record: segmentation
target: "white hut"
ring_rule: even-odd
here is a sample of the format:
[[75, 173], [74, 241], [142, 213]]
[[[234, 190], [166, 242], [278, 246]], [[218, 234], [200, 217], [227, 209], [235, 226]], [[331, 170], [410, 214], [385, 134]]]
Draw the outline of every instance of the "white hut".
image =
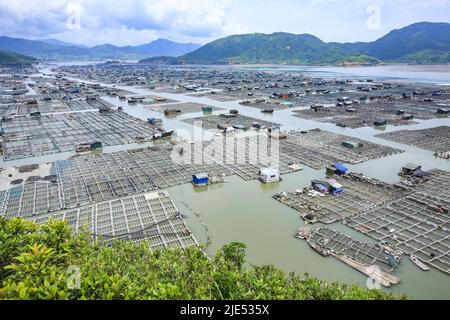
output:
[[279, 170], [272, 168], [265, 168], [260, 170], [260, 181], [264, 183], [272, 183], [279, 182], [280, 180], [280, 175]]

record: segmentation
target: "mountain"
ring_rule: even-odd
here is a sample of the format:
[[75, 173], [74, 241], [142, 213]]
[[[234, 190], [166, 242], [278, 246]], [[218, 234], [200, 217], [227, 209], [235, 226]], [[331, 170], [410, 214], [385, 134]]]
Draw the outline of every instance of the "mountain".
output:
[[[255, 64], [325, 64], [350, 63], [377, 63], [376, 59], [362, 55], [358, 53], [354, 54], [324, 42], [317, 37], [307, 34], [298, 35], [282, 32], [270, 34], [254, 34], [236, 35], [217, 40], [210, 43], [193, 52], [175, 59], [167, 59], [167, 62], [193, 63], [206, 64], [250, 63]], [[148, 62], [161, 61], [161, 57], [155, 57], [155, 58], [143, 61], [143, 63]]]
[[108, 44], [94, 47], [92, 49], [94, 56], [104, 59], [142, 59], [142, 57], [157, 56], [164, 56], [175, 57], [183, 55], [196, 50], [201, 47], [200, 45], [188, 43], [177, 43], [164, 39], [160, 39], [147, 44], [136, 46], [119, 47]]
[[174, 42], [164, 39], [160, 39], [147, 44], [135, 47], [138, 50], [143, 53], [148, 53], [153, 56], [171, 56], [176, 57], [187, 54], [196, 50], [200, 48], [201, 45], [190, 43], [178, 43]]
[[0, 66], [4, 66], [25, 65], [30, 65], [35, 62], [38, 60], [32, 57], [22, 55], [9, 51], [2, 51], [1, 49], [0, 54]]
[[145, 45], [121, 47], [107, 44], [90, 48], [63, 42], [54, 39], [40, 40], [30, 40], [18, 38], [0, 37], [0, 50], [6, 50], [47, 60], [89, 60], [112, 59], [142, 59], [151, 56], [176, 56], [183, 55], [199, 48], [201, 45], [178, 43], [163, 39], [157, 40]]
[[412, 64], [450, 64], [450, 51], [444, 51], [424, 50], [423, 50], [407, 55], [400, 58], [396, 61]]
[[332, 44], [348, 52], [357, 52], [365, 54], [387, 62], [405, 61], [409, 61], [408, 57], [412, 57], [415, 60], [414, 56], [425, 51], [429, 54], [433, 52], [436, 54], [450, 51], [450, 23], [436, 23], [422, 22], [416, 23], [401, 29], [393, 30], [385, 36], [373, 42], [367, 43], [362, 42], [356, 43], [350, 43], [342, 44], [334, 43]]
[[286, 33], [275, 33], [269, 35], [259, 34], [236, 35], [214, 41], [195, 51], [182, 57], [188, 61], [198, 61], [202, 63], [303, 63], [307, 64], [316, 63], [333, 63], [344, 58], [346, 54], [344, 51], [327, 45], [319, 39], [313, 36], [305, 34], [301, 35], [297, 35]]
[[449, 63], [450, 47], [450, 23], [432, 23], [424, 22], [414, 24], [404, 28], [392, 31], [385, 36], [373, 42], [343, 43], [326, 43], [314, 36], [307, 34], [298, 35], [286, 33], [262, 34], [248, 34], [231, 36], [211, 42], [193, 52], [177, 58], [157, 57], [142, 60], [141, 63], [166, 64], [218, 64], [243, 63], [304, 64], [376, 64], [382, 62], [419, 63]]
[[18, 38], [0, 37], [0, 50], [4, 50], [11, 51], [41, 59], [49, 60], [76, 59], [87, 59], [90, 55], [90, 49], [70, 46], [63, 46], [54, 44], [50, 44], [36, 40], [29, 40]]

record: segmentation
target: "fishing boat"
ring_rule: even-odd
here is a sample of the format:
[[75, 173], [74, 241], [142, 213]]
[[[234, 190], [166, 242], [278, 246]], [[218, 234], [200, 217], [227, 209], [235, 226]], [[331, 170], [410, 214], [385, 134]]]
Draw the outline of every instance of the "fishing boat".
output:
[[413, 254], [410, 255], [410, 260], [420, 268], [424, 271], [429, 271], [430, 269], [426, 264], [421, 261], [418, 257]]
[[309, 246], [315, 251], [321, 255], [325, 257], [329, 256], [330, 254], [329, 250], [326, 249], [315, 242], [313, 241], [308, 241]]

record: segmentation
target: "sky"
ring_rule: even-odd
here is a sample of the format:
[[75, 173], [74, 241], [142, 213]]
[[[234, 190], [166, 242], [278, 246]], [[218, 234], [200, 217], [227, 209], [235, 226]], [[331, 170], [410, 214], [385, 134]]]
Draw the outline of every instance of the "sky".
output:
[[33, 39], [45, 39], [52, 38], [68, 42], [92, 46], [108, 43], [121, 46], [145, 44], [160, 38], [165, 38], [173, 41], [203, 44], [231, 34], [286, 32], [299, 34], [310, 33], [327, 42], [340, 42], [373, 41], [393, 30], [417, 22], [425, 21], [436, 22], [450, 22], [450, 0], [0, 0], [0, 35]]

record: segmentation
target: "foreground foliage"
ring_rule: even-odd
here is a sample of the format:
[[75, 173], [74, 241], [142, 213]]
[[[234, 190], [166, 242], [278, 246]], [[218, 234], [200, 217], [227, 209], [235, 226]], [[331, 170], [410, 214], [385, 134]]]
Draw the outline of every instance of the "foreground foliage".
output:
[[32, 57], [21, 55], [14, 52], [8, 51], [0, 50], [0, 66], [4, 66], [25, 65], [30, 65], [34, 63], [38, 60]]
[[[93, 243], [88, 234], [74, 235], [66, 223], [53, 221], [41, 226], [19, 219], [0, 219], [0, 299], [207, 299], [391, 299], [395, 297], [381, 291], [367, 290], [354, 286], [346, 286], [335, 283], [330, 284], [308, 277], [303, 279], [292, 274], [287, 277], [282, 271], [273, 266], [260, 266], [246, 267], [245, 258], [245, 244], [234, 243], [221, 249], [212, 261], [198, 247], [185, 250], [166, 250], [159, 252], [151, 252], [145, 244], [137, 244], [130, 242], [118, 242], [110, 247], [97, 243]], [[79, 287], [77, 281], [77, 267], [80, 272]]]

